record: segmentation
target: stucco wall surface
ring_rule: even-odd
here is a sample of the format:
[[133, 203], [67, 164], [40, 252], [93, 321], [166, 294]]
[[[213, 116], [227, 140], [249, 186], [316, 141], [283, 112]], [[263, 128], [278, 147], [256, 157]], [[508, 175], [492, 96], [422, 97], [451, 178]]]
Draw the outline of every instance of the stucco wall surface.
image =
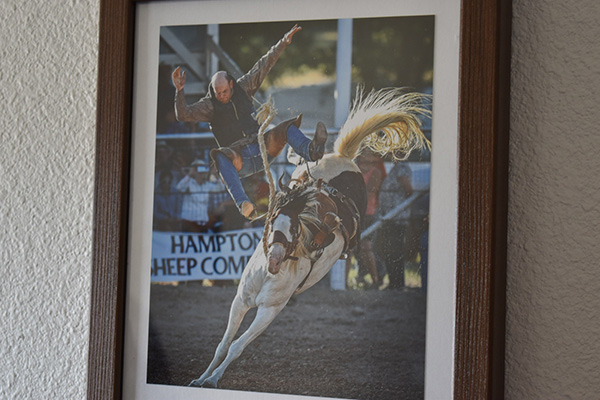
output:
[[0, 6], [0, 272], [0, 399], [85, 399], [89, 315], [93, 197], [98, 17], [97, 0], [36, 0], [32, 1], [2, 0]]
[[562, 1], [558, 0], [514, 0], [511, 111], [509, 234], [508, 253], [506, 399], [600, 399], [600, 198], [600, 137], [598, 130], [600, 121], [600, 2], [593, 0]]
[[[93, 189], [98, 4], [96, 0], [3, 0], [0, 4], [0, 190], [0, 250], [2, 278], [0, 284], [0, 399], [85, 399], [88, 334]], [[600, 63], [600, 3], [595, 0], [514, 0], [509, 209], [506, 399], [597, 399], [600, 392], [600, 275], [598, 271], [600, 225], [600, 164], [599, 113]]]

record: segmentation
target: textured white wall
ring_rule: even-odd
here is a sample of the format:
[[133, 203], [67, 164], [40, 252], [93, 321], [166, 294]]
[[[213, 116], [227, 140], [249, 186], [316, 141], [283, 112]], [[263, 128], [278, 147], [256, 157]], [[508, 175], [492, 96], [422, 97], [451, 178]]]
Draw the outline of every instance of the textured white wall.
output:
[[[0, 282], [0, 399], [85, 399], [90, 277], [98, 9], [96, 0], [29, 0], [3, 0], [0, 4], [0, 196], [0, 248], [2, 278]], [[596, 399], [600, 390], [600, 276], [597, 272], [600, 256], [600, 184], [599, 98], [600, 78], [600, 4], [597, 0], [545, 1], [514, 0], [510, 187], [506, 398], [511, 399]]]
[[0, 297], [0, 399], [85, 399], [88, 334], [94, 165], [96, 77], [97, 69], [98, 2], [94, 0], [37, 0], [33, 1], [1, 0], [0, 7], [0, 251], [1, 258]]
[[506, 391], [508, 399], [600, 399], [600, 162], [600, 23], [600, 2], [596, 0], [513, 0], [513, 36], [511, 116], [508, 288]]

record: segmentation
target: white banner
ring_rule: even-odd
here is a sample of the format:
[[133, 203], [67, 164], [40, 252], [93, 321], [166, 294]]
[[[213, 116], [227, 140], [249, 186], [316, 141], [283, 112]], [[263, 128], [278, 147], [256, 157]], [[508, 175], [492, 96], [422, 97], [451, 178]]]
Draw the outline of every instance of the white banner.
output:
[[248, 229], [229, 231], [216, 234], [190, 233], [153, 232], [151, 278], [152, 282], [166, 282], [208, 279], [212, 280], [229, 279], [239, 279], [246, 265], [262, 238], [263, 228], [252, 228]]

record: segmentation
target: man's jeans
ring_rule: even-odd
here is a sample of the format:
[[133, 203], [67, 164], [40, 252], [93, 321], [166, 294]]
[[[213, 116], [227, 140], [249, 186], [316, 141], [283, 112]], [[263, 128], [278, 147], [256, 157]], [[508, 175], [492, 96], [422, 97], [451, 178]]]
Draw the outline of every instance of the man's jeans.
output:
[[[230, 159], [220, 152], [216, 153], [215, 160], [220, 174], [237, 206], [240, 207], [244, 201], [250, 201], [243, 188], [240, 178], [249, 176], [263, 170], [264, 167], [258, 142], [245, 146], [241, 150], [241, 155], [243, 162], [242, 169], [238, 172]], [[295, 152], [306, 160], [310, 161], [309, 148], [311, 140], [306, 137], [295, 125], [290, 125], [287, 131], [287, 142]], [[269, 157], [269, 164], [271, 161], [271, 157]]]

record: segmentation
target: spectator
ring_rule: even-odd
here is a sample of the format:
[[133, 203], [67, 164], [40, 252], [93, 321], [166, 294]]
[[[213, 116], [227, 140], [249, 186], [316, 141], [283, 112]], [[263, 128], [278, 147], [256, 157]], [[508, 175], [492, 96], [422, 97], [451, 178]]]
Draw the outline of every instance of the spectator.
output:
[[[160, 171], [169, 168], [173, 154], [173, 149], [163, 140], [161, 140], [156, 142], [155, 161], [155, 171]], [[158, 180], [156, 180], [156, 185], [158, 185]]]
[[166, 170], [159, 175], [159, 182], [155, 192], [154, 203], [153, 228], [154, 230], [165, 231], [175, 231], [179, 229], [178, 217], [180, 213], [180, 203], [178, 200], [179, 196], [178, 196], [172, 192], [172, 185], [173, 177], [170, 171]]
[[[363, 175], [367, 191], [367, 206], [362, 228], [363, 229], [367, 228], [376, 220], [375, 216], [379, 208], [379, 195], [381, 186], [386, 174], [383, 162], [379, 156], [373, 152], [366, 150], [357, 158], [357, 163]], [[376, 288], [381, 285], [384, 274], [380, 274], [377, 267], [377, 261], [373, 249], [373, 241], [371, 237], [366, 238], [362, 238], [359, 244], [359, 249], [356, 255], [359, 267], [358, 271], [357, 282], [364, 282], [364, 276], [369, 273], [372, 280], [372, 287]]]
[[[411, 216], [410, 207], [407, 207], [391, 218], [383, 222], [377, 233], [376, 240], [376, 247], [379, 254], [389, 275], [390, 283], [389, 287], [393, 289], [401, 288], [405, 286], [404, 270], [407, 259], [407, 236]], [[383, 182], [380, 193], [380, 211], [383, 216], [405, 200], [414, 193], [411, 181], [411, 171], [407, 164], [400, 162], [393, 167]]]
[[212, 165], [210, 168], [209, 176], [206, 185], [207, 190], [209, 194], [209, 214], [213, 215], [220, 205], [225, 201], [229, 200], [229, 195], [225, 186], [221, 180], [216, 166]]
[[213, 214], [214, 220], [213, 230], [217, 232], [242, 229], [248, 226], [248, 221], [239, 213], [236, 205], [228, 194], [228, 198], [219, 205]]
[[176, 187], [178, 191], [184, 194], [181, 214], [183, 231], [196, 232], [206, 232], [209, 227], [209, 216], [208, 212], [209, 204], [209, 195], [207, 181], [209, 173], [209, 169], [203, 160], [195, 159], [192, 163], [186, 174], [179, 182]]
[[419, 268], [421, 277], [421, 289], [426, 292], [427, 288], [428, 268], [428, 240], [429, 218], [429, 203], [430, 197], [428, 193], [416, 200], [412, 211], [412, 229], [414, 240], [418, 246], [416, 251], [420, 256]]
[[266, 213], [268, 211], [269, 201], [269, 185], [265, 178], [264, 173], [257, 173], [247, 177], [244, 181], [244, 189], [249, 196], [252, 201], [255, 205], [259, 215]]

